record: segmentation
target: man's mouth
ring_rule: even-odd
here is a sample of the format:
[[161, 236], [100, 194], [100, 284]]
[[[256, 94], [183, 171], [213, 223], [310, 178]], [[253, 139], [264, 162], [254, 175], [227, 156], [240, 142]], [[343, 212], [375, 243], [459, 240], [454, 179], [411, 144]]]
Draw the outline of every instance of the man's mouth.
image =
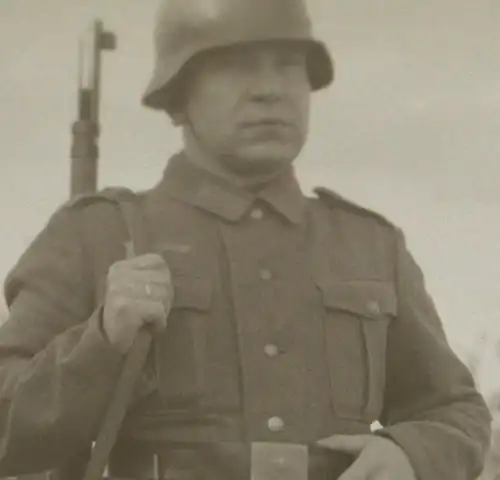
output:
[[264, 118], [262, 119], [255, 120], [243, 122], [243, 126], [248, 127], [285, 127], [290, 125], [282, 119], [278, 118]]

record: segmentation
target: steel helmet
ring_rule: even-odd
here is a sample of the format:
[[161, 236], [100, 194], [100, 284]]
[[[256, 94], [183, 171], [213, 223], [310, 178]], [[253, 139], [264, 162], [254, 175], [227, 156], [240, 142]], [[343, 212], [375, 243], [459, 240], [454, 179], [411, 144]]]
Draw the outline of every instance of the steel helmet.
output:
[[165, 109], [166, 102], [176, 93], [173, 83], [188, 62], [198, 54], [215, 48], [252, 42], [289, 40], [306, 42], [309, 46], [307, 63], [309, 80], [313, 91], [323, 89], [332, 82], [334, 74], [333, 61], [326, 45], [313, 36], [310, 16], [303, 0], [163, 0], [158, 12], [154, 34], [156, 58], [156, 63], [152, 78], [142, 98], [143, 105], [155, 109]]

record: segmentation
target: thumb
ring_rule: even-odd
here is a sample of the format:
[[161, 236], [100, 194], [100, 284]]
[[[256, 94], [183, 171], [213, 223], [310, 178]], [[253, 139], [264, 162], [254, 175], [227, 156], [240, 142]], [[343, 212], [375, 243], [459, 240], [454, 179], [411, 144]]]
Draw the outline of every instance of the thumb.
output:
[[362, 434], [360, 435], [335, 435], [318, 441], [316, 444], [330, 450], [341, 451], [355, 455], [359, 455], [364, 448], [372, 436]]

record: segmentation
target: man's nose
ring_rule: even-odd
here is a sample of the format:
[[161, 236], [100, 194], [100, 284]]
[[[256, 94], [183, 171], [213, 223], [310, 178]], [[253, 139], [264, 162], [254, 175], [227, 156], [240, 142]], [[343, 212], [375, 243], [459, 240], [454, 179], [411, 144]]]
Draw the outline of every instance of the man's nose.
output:
[[252, 97], [255, 101], [268, 102], [274, 102], [279, 100], [282, 98], [284, 91], [284, 79], [282, 73], [276, 65], [270, 64], [264, 64], [255, 69], [251, 79], [250, 90]]

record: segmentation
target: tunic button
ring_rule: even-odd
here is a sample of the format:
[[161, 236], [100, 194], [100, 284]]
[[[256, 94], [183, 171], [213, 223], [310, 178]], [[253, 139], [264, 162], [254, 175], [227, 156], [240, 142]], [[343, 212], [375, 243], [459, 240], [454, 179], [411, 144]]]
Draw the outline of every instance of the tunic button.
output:
[[265, 354], [270, 358], [276, 358], [279, 354], [279, 350], [277, 346], [273, 344], [266, 344], [264, 348]]
[[260, 271], [260, 278], [263, 280], [268, 281], [272, 279], [272, 275], [270, 271], [265, 269], [264, 269]]
[[284, 421], [279, 417], [272, 417], [268, 419], [268, 429], [274, 432], [279, 432], [283, 430], [284, 428]]
[[257, 220], [261, 220], [263, 217], [263, 211], [260, 209], [255, 209], [251, 211], [250, 215], [252, 219]]
[[380, 306], [378, 302], [374, 300], [367, 303], [367, 308], [369, 312], [373, 314], [378, 315], [380, 314]]

